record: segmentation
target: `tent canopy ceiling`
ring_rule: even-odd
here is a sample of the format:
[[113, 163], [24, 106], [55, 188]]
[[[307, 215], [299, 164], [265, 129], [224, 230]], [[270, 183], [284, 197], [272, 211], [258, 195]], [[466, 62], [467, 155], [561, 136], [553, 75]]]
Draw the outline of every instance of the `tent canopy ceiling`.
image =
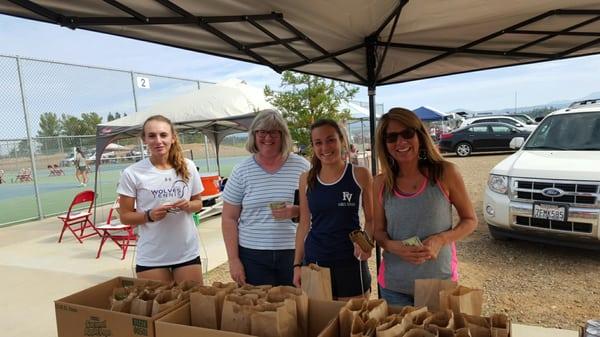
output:
[[87, 29], [265, 65], [277, 71], [293, 70], [371, 87], [464, 72], [600, 53], [600, 3], [596, 0], [535, 0], [521, 1], [455, 0], [451, 1], [361, 0], [302, 1], [294, 0], [162, 0], [150, 1], [116, 0], [105, 1], [89, 0], [68, 1], [58, 0], [12, 0], [0, 2], [0, 13], [54, 23], [74, 29]]

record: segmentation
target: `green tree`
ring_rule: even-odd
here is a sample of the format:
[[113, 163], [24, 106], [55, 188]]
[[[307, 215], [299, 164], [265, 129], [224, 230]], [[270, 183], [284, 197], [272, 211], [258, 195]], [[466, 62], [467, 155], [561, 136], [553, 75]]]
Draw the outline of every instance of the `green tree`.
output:
[[45, 112], [40, 116], [39, 129], [37, 133], [37, 137], [48, 137], [57, 136], [60, 134], [61, 128], [60, 122], [57, 115], [52, 112]]
[[91, 113], [82, 113], [81, 118], [82, 127], [82, 131], [81, 135], [95, 135], [97, 126], [99, 124], [102, 122], [102, 117], [98, 115], [98, 114], [94, 112], [89, 112]]
[[115, 119], [115, 118], [110, 111], [107, 116], [107, 121], [109, 122]]
[[266, 85], [264, 91], [267, 100], [281, 111], [288, 124], [293, 139], [300, 145], [308, 146], [310, 142], [309, 126], [315, 121], [322, 118], [329, 118], [338, 121], [349, 119], [349, 111], [339, 111], [340, 104], [351, 100], [357, 93], [359, 89], [354, 86], [343, 83], [325, 79], [311, 75], [301, 74], [285, 71], [282, 75], [281, 86], [285, 91], [275, 91]]

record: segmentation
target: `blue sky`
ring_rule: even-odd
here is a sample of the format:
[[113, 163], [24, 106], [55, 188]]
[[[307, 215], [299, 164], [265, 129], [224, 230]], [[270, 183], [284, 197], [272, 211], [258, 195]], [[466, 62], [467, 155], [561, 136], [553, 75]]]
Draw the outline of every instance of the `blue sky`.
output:
[[[216, 82], [230, 78], [240, 78], [252, 85], [262, 87], [266, 84], [278, 88], [280, 81], [279, 75], [270, 68], [133, 40], [79, 30], [72, 30], [62, 27], [0, 15], [0, 55], [19, 56], [79, 64], [90, 65]], [[600, 56], [587, 57], [450, 76], [377, 88], [377, 103], [383, 103], [386, 110], [397, 105], [413, 109], [425, 105], [444, 111], [460, 108], [471, 110], [487, 110], [514, 107], [516, 93], [518, 106], [538, 105], [557, 100], [573, 100], [594, 92], [600, 91], [597, 78], [600, 67]], [[366, 89], [362, 88], [356, 100], [367, 101]]]

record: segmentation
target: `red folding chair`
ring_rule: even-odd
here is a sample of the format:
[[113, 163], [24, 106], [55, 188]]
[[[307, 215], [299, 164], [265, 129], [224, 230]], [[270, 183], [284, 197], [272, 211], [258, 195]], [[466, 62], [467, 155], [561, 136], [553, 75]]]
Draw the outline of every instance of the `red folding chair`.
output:
[[134, 231], [134, 227], [130, 225], [122, 224], [118, 218], [119, 217], [114, 218], [112, 217], [119, 215], [114, 212], [118, 212], [120, 207], [119, 198], [117, 198], [111, 207], [106, 222], [95, 227], [101, 232], [101, 241], [96, 258], [99, 258], [104, 244], [109, 238], [122, 250], [122, 261], [125, 257], [129, 246], [136, 246], [137, 237]]
[[[66, 214], [57, 217], [63, 222], [63, 226], [61, 232], [58, 242], [60, 243], [63, 237], [65, 230], [71, 231], [77, 240], [81, 243], [84, 241], [81, 240], [95, 235], [101, 235], [95, 227], [90, 218], [92, 215], [92, 209], [95, 199], [95, 193], [91, 190], [87, 190], [79, 193], [75, 196]], [[84, 231], [88, 228], [92, 228], [92, 232], [84, 235]]]

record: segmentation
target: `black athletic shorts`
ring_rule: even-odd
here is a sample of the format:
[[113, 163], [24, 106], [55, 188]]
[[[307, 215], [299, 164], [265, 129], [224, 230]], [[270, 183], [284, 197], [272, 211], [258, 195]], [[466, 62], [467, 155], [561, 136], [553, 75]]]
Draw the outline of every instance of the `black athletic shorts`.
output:
[[170, 269], [170, 271], [172, 271], [178, 268], [190, 265], [198, 264], [198, 265], [202, 264], [199, 256], [193, 259], [182, 263], [170, 265], [156, 266], [146, 266], [136, 265], [136, 273], [142, 272], [154, 269]]

